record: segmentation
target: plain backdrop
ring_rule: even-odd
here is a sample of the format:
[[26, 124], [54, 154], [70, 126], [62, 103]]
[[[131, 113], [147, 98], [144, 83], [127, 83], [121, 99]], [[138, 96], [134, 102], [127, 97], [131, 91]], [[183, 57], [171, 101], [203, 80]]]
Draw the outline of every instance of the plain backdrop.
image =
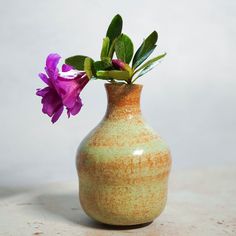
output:
[[76, 149], [83, 138], [103, 117], [106, 107], [106, 97], [103, 81], [92, 81], [81, 94], [84, 105], [79, 115], [68, 120], [65, 113], [56, 124], [52, 125], [49, 118], [41, 113], [40, 98], [35, 96], [35, 90], [45, 86], [38, 77], [38, 73], [43, 71], [46, 56], [52, 52], [57, 52], [64, 58], [77, 54], [84, 54], [98, 59], [102, 41], [109, 23], [113, 16], [118, 13], [122, 15], [124, 22], [123, 32], [129, 34], [137, 48], [145, 37], [155, 29], [159, 34], [158, 48], [154, 54], [168, 52], [166, 58], [152, 71], [137, 82], [144, 85], [142, 96], [142, 109], [144, 117], [149, 123], [167, 142], [171, 148], [173, 159], [173, 170], [183, 170], [187, 168], [205, 168], [210, 166], [235, 165], [236, 127], [236, 73], [235, 69], [236, 39], [236, 0], [159, 0], [133, 1], [121, 0], [117, 1], [75, 0], [21, 0], [0, 1], [0, 83], [1, 87], [0, 98], [1, 103], [0, 116], [0, 186], [26, 185], [44, 183], [53, 181], [76, 180], [75, 157]]

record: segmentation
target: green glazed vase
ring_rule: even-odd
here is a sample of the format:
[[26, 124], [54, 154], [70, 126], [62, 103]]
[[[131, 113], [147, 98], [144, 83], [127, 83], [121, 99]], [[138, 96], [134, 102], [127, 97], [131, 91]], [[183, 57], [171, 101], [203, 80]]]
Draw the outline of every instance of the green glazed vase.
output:
[[133, 84], [129, 85], [125, 84], [105, 84], [108, 100], [107, 112], [101, 122], [90, 132], [80, 145], [77, 153], [76, 162], [79, 179], [79, 196], [82, 207], [88, 216], [102, 223], [114, 225], [136, 225], [150, 222], [160, 215], [165, 206], [167, 198], [168, 178], [171, 165], [171, 156], [167, 145], [146, 123], [143, 119], [140, 108], [140, 96], [143, 85]]

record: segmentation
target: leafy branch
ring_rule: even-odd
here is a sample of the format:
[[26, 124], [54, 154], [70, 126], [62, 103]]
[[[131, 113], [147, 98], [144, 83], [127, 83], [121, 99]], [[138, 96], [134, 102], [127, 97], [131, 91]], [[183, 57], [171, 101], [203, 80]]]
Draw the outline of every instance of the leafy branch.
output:
[[[112, 20], [108, 28], [106, 33], [106, 37], [103, 39], [101, 52], [99, 61], [95, 61], [91, 58], [87, 56], [82, 55], [78, 55], [70, 57], [65, 60], [65, 63], [72, 66], [76, 69], [85, 71], [89, 79], [99, 79], [111, 81], [122, 81], [129, 84], [134, 83], [137, 79], [145, 74], [154, 68], [159, 60], [166, 56], [166, 53], [162, 54], [151, 59], [145, 62], [155, 49], [157, 45], [158, 35], [156, 31], [153, 31], [142, 43], [134, 55], [134, 47], [132, 41], [128, 35], [122, 33], [123, 20], [120, 15], [116, 15]], [[113, 59], [115, 53], [117, 59]]]

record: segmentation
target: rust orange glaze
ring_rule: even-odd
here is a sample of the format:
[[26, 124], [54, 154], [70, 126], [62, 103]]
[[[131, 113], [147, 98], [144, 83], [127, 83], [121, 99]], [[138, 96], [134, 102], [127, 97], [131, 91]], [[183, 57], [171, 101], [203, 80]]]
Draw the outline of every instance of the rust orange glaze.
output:
[[143, 120], [140, 108], [140, 96], [143, 85], [105, 84], [108, 100], [107, 111], [102, 121], [88, 135], [81, 143], [77, 153], [76, 161], [79, 178], [79, 195], [81, 204], [87, 215], [94, 219], [103, 223], [115, 225], [130, 225], [141, 224], [153, 221], [156, 217], [160, 215], [166, 204], [168, 179], [171, 165], [171, 159], [170, 152], [166, 144]]

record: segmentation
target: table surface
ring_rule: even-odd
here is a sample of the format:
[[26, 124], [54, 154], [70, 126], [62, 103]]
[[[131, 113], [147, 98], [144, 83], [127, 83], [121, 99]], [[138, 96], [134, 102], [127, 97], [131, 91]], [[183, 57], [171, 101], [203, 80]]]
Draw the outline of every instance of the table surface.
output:
[[67, 236], [108, 236], [113, 235], [162, 236], [177, 236], [194, 235], [198, 236], [225, 235], [236, 235], [236, 167], [223, 167], [221, 168], [213, 168], [176, 172], [172, 172], [170, 179], [168, 200], [167, 205], [163, 213], [152, 223], [144, 227], [109, 227], [95, 222], [91, 220], [86, 216], [78, 202], [77, 183], [70, 182], [64, 183], [56, 183], [30, 188], [0, 188], [0, 236], [26, 236], [30, 235]]

